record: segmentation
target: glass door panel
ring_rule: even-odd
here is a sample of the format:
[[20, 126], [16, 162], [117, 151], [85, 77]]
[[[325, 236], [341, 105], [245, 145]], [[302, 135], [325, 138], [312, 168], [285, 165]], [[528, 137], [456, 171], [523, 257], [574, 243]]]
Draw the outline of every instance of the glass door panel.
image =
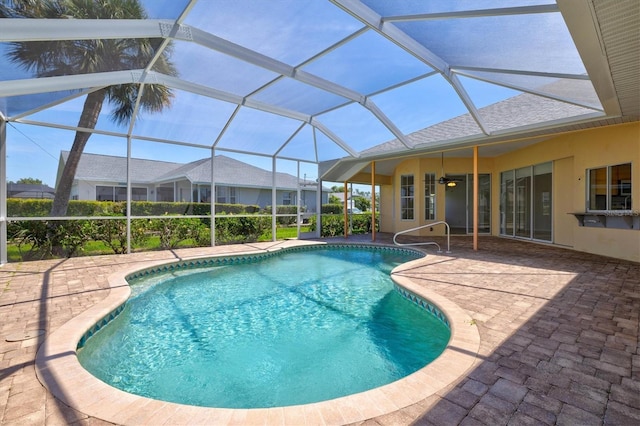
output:
[[531, 172], [531, 167], [526, 167], [516, 170], [515, 191], [515, 235], [520, 237], [531, 238], [531, 183], [532, 179]]
[[501, 173], [501, 187], [500, 192], [501, 196], [500, 203], [500, 234], [504, 235], [513, 236], [514, 234], [514, 171], [512, 170]]
[[533, 238], [538, 240], [551, 241], [552, 235], [552, 163], [546, 163], [534, 166], [533, 187]]

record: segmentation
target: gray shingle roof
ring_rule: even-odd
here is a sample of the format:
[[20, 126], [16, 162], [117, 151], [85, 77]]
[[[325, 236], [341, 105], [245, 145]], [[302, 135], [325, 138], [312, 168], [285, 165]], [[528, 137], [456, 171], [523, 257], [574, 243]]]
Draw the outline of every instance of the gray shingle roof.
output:
[[[525, 93], [479, 109], [480, 116], [491, 132], [518, 128], [548, 120], [559, 120], [565, 118], [578, 116], [584, 114], [592, 114], [594, 110], [530, 94]], [[482, 135], [482, 131], [471, 115], [468, 113], [412, 133], [407, 136], [408, 140], [414, 145], [421, 145], [468, 137], [476, 135]], [[376, 154], [406, 149], [396, 138], [362, 152], [364, 154]]]
[[[80, 180], [112, 182], [126, 182], [127, 170], [127, 162], [125, 157], [83, 153], [79, 162], [75, 179]], [[180, 163], [169, 162], [131, 158], [131, 178], [132, 182], [148, 184], [155, 182], [158, 177], [163, 175], [169, 170], [181, 167]], [[62, 161], [66, 164], [70, 152], [62, 150], [61, 155]]]
[[[132, 182], [142, 184], [161, 183], [185, 179], [193, 183], [204, 184], [211, 182], [211, 158], [206, 158], [187, 163], [179, 163], [132, 158], [131, 163], [132, 168], [131, 175]], [[263, 188], [271, 188], [272, 182], [272, 173], [268, 171], [223, 155], [217, 155], [215, 163], [215, 184], [220, 185]], [[76, 174], [76, 180], [115, 182], [126, 182], [126, 157], [83, 153]], [[294, 176], [284, 173], [276, 173], [276, 187], [296, 190], [298, 179]], [[62, 160], [66, 162], [69, 152], [61, 151]]]

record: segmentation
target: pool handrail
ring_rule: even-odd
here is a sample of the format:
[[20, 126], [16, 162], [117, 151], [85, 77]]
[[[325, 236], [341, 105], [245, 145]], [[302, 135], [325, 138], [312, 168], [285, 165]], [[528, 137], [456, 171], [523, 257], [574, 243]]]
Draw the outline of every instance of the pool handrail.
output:
[[431, 223], [427, 224], [417, 227], [406, 230], [400, 231], [394, 234], [393, 241], [394, 244], [400, 246], [406, 246], [429, 245], [435, 245], [438, 249], [437, 253], [442, 253], [440, 245], [435, 242], [428, 242], [406, 243], [398, 243], [395, 238], [400, 235], [408, 233], [428, 227], [431, 227], [435, 225], [443, 224], [446, 226], [447, 244], [447, 249], [446, 253], [451, 253], [450, 248], [450, 227], [446, 221], [438, 221]]

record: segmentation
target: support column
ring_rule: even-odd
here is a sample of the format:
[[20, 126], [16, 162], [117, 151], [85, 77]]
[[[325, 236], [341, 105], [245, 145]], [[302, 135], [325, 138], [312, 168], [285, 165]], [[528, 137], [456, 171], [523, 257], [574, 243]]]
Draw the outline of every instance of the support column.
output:
[[[298, 159], [297, 164], [297, 178], [298, 186], [297, 184], [296, 203], [296, 219], [297, 229], [296, 234], [297, 238], [300, 238], [301, 230], [301, 195], [300, 172], [300, 162]], [[306, 174], [303, 183], [306, 189]]]
[[272, 159], [272, 240], [274, 243], [277, 239], [277, 219], [276, 221], [277, 208], [276, 204], [277, 202], [277, 198], [276, 175], [276, 158], [275, 155]]
[[343, 213], [344, 235], [344, 239], [348, 238], [348, 201], [347, 202], [348, 194], [348, 181], [344, 181], [344, 192]]
[[131, 159], [132, 143], [130, 135], [127, 138], [127, 170], [126, 174], [127, 186], [126, 214], [126, 222], [127, 244], [127, 254], [131, 253], [131, 198], [132, 193], [131, 182]]
[[211, 247], [215, 247], [215, 220], [216, 214], [215, 209], [215, 205], [217, 197], [215, 187], [215, 177], [214, 173], [215, 169], [215, 148], [211, 147], [211, 166], [210, 195], [210, 216], [211, 214], [210, 228], [211, 242], [210, 240]]
[[[322, 179], [318, 177], [317, 183], [318, 183], [317, 189], [315, 195], [316, 193], [316, 225], [317, 223], [315, 234], [315, 238], [320, 238], [322, 234], [321, 229], [322, 231], [322, 184], [323, 186]], [[318, 175], [319, 176], [319, 172]]]
[[478, 208], [479, 198], [478, 194], [479, 190], [479, 184], [478, 161], [478, 146], [474, 146], [473, 149], [473, 250], [476, 251], [478, 250], [478, 232], [479, 212]]
[[7, 241], [7, 224], [6, 220], [7, 216], [7, 200], [6, 161], [6, 121], [0, 118], [0, 266], [5, 264], [8, 262]]
[[375, 184], [375, 175], [376, 171], [375, 166], [376, 166], [375, 161], [372, 161], [371, 166], [371, 194], [372, 216], [371, 214], [372, 222], [372, 241], [376, 241], [376, 231], [375, 227], [376, 219], [376, 212], [375, 205], [376, 207]]

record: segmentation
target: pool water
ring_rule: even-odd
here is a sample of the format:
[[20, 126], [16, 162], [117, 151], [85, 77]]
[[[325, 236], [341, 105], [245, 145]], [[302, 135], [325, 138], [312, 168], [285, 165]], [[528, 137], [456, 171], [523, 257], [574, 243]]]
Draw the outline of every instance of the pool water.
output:
[[389, 273], [395, 266], [417, 257], [401, 250], [364, 248], [319, 248], [312, 250], [287, 252], [251, 263], [174, 272], [150, 279], [137, 279], [131, 282], [132, 295], [121, 314], [87, 341], [78, 353], [79, 362], [95, 376], [115, 387], [141, 396], [192, 405], [231, 408], [259, 408], [311, 403], [364, 391], [395, 381], [425, 366], [443, 351], [450, 337], [450, 330], [432, 314], [403, 297], [394, 288]]

